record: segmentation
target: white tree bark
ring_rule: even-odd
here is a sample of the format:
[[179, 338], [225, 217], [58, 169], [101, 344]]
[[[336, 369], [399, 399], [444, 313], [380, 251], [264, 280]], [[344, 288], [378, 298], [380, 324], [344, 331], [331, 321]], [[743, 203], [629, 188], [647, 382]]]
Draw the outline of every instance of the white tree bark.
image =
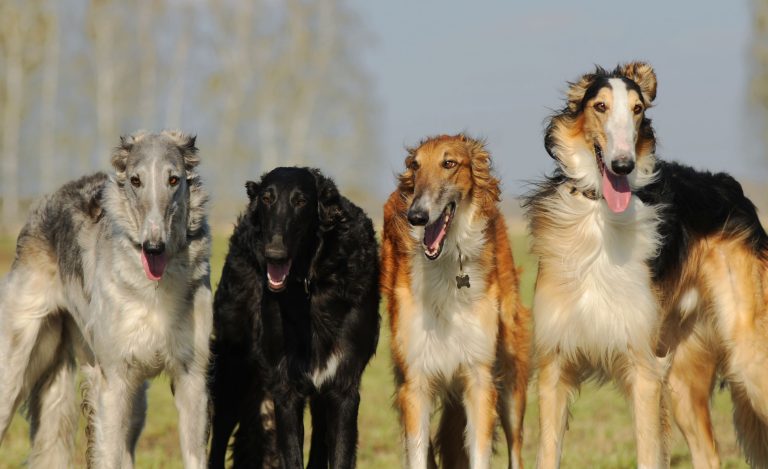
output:
[[335, 23], [336, 5], [334, 0], [319, 0], [317, 7], [319, 11], [317, 15], [317, 32], [315, 38], [311, 37], [309, 25], [310, 7], [297, 0], [290, 0], [288, 4], [291, 12], [290, 17], [293, 24], [291, 28], [296, 39], [296, 46], [293, 69], [298, 71], [304, 61], [310, 63], [309, 67], [305, 67], [305, 73], [309, 75], [309, 79], [297, 80], [298, 90], [293, 116], [289, 123], [287, 143], [289, 157], [298, 164], [305, 164], [307, 145], [311, 137], [310, 128], [321, 89], [328, 78], [328, 70], [335, 48]]
[[146, 129], [152, 129], [155, 116], [155, 100], [157, 65], [155, 45], [153, 38], [153, 17], [156, 10], [157, 4], [154, 0], [143, 0], [139, 2], [138, 35], [138, 43], [140, 47], [139, 88], [139, 107], [140, 127]]
[[[234, 153], [234, 142], [240, 122], [241, 109], [243, 106], [247, 91], [247, 87], [253, 78], [253, 65], [249, 59], [252, 41], [254, 2], [247, 1], [239, 4], [240, 8], [236, 11], [233, 28], [234, 44], [222, 51], [226, 56], [226, 68], [229, 80], [224, 95], [223, 113], [220, 122], [217, 146], [217, 156], [221, 158]], [[212, 8], [217, 9], [215, 3]]]
[[192, 12], [190, 7], [184, 6], [180, 6], [183, 10], [184, 20], [178, 40], [175, 47], [172, 63], [170, 86], [167, 92], [167, 99], [165, 124], [166, 128], [175, 129], [182, 129], [182, 116], [187, 77], [187, 67], [190, 39], [190, 32], [192, 23]]
[[49, 192], [53, 190], [55, 184], [56, 162], [55, 155], [56, 119], [59, 73], [59, 59], [60, 53], [57, 2], [51, 1], [45, 15], [47, 28], [45, 39], [45, 48], [43, 64], [41, 97], [39, 151], [40, 179], [40, 192]]
[[24, 7], [15, 2], [8, 2], [0, 13], [4, 20], [2, 25], [4, 38], [5, 72], [5, 103], [2, 114], [2, 189], [3, 201], [0, 219], [3, 230], [7, 232], [13, 229], [19, 220], [19, 155], [24, 85], [24, 38], [28, 12]]
[[97, 144], [92, 157], [91, 168], [103, 167], [110, 149], [117, 140], [114, 107], [114, 90], [116, 77], [115, 64], [113, 60], [114, 32], [114, 22], [109, 10], [110, 4], [109, 0], [91, 0], [91, 29], [94, 41], [96, 88], [96, 112]]

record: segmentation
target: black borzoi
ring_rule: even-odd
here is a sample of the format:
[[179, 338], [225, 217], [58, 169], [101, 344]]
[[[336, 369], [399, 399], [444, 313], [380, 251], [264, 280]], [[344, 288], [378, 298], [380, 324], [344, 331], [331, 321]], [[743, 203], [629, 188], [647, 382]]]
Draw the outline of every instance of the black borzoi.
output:
[[223, 468], [228, 441], [235, 426], [239, 424], [233, 447], [234, 467], [303, 467], [303, 411], [309, 398], [312, 417], [312, 439], [308, 468], [348, 468], [355, 467], [360, 379], [377, 345], [379, 329], [378, 253], [372, 222], [362, 210], [340, 195], [334, 183], [316, 170], [303, 168], [278, 168], [263, 176], [260, 182], [246, 183], [249, 205], [239, 219], [230, 241], [229, 251], [214, 301], [213, 379], [210, 387], [214, 404], [213, 439], [209, 462], [211, 468]]

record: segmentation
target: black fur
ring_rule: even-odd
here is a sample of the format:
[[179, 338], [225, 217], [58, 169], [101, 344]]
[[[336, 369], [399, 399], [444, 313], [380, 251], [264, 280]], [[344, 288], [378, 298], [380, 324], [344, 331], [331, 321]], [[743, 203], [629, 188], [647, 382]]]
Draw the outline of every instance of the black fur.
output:
[[646, 205], [661, 204], [662, 214], [659, 232], [663, 240], [659, 253], [650, 263], [655, 281], [663, 280], [667, 276], [676, 274], [689, 254], [691, 240], [718, 233], [726, 237], [742, 236], [758, 257], [765, 257], [768, 247], [768, 238], [760, 222], [754, 205], [744, 194], [740, 184], [728, 174], [695, 170], [691, 167], [672, 162], [658, 161], [655, 169], [658, 173], [657, 179], [640, 190], [637, 195]]
[[[661, 220], [658, 230], [662, 243], [656, 256], [649, 260], [654, 280], [658, 282], [678, 273], [690, 251], [692, 240], [719, 233], [726, 237], [743, 237], [748, 246], [752, 248], [756, 256], [768, 259], [768, 237], [761, 224], [754, 205], [744, 194], [741, 186], [730, 174], [699, 171], [679, 163], [657, 160], [655, 167], [657, 178], [636, 193], [645, 205], [659, 205]], [[554, 195], [557, 187], [569, 180], [558, 167], [552, 175], [539, 182], [533, 183], [534, 189], [523, 197], [523, 206], [527, 211], [544, 209], [537, 203]]]
[[[333, 182], [318, 171], [304, 168], [278, 168], [263, 176], [259, 183], [250, 181], [245, 185], [251, 203], [240, 217], [230, 240], [229, 251], [214, 301], [214, 330], [211, 391], [214, 407], [213, 434], [209, 468], [223, 468], [227, 443], [235, 425], [239, 424], [233, 448], [234, 468], [303, 467], [303, 412], [308, 398], [312, 415], [312, 440], [308, 468], [350, 468], [355, 466], [360, 381], [363, 370], [375, 351], [379, 332], [379, 264], [374, 230], [371, 221], [362, 210], [340, 195]], [[292, 264], [285, 289], [276, 293], [267, 288], [265, 245], [271, 242], [273, 234], [281, 234]], [[314, 369], [323, 367], [334, 351], [342, 356], [335, 375], [317, 389], [310, 378]], [[262, 415], [262, 402], [272, 398], [275, 410]], [[292, 228], [286, 232], [278, 229], [292, 223]], [[297, 205], [297, 196], [304, 202], [303, 208]]]

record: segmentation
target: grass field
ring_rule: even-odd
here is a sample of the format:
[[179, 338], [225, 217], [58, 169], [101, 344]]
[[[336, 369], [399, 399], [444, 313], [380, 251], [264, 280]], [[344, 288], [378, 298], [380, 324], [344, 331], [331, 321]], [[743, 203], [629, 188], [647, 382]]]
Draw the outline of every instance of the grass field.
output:
[[[601, 388], [588, 384], [583, 387], [580, 396], [572, 407], [572, 416], [566, 437], [563, 458], [563, 468], [623, 468], [635, 466], [634, 438], [628, 404], [610, 385]], [[364, 375], [359, 423], [360, 431], [358, 466], [363, 469], [380, 469], [401, 467], [401, 443], [396, 414], [392, 406], [393, 389], [388, 348], [388, 330], [383, 330], [377, 353]], [[146, 426], [138, 444], [136, 467], [164, 469], [181, 468], [176, 427], [176, 412], [173, 404], [167, 379], [162, 377], [153, 382], [149, 391], [149, 408]], [[713, 401], [715, 428], [724, 468], [747, 467], [740, 457], [731, 423], [729, 398], [726, 392], [717, 392]], [[20, 414], [15, 419], [0, 449], [0, 469], [23, 467], [28, 448], [28, 425]], [[522, 288], [525, 303], [530, 305], [535, 271], [535, 261], [527, 252], [527, 239], [522, 236], [513, 237], [516, 260], [523, 267]], [[537, 438], [537, 405], [533, 386], [529, 387], [529, 403], [526, 415], [524, 461], [528, 467], [534, 467]], [[676, 429], [672, 447], [672, 466], [682, 468], [691, 467], [688, 449]], [[215, 286], [219, 276], [226, 248], [226, 234], [215, 237], [212, 265]], [[12, 259], [12, 240], [0, 240], [0, 272], [8, 269]], [[82, 429], [78, 434], [75, 467], [84, 467], [84, 435]], [[498, 455], [493, 462], [493, 468], [507, 467], [505, 459]]]

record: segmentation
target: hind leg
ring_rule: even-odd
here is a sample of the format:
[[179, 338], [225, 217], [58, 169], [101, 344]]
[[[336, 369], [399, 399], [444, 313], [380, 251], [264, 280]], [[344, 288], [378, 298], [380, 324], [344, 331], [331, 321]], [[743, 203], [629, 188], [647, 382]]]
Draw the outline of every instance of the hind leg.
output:
[[750, 465], [757, 468], [768, 468], [768, 397], [768, 374], [765, 370], [768, 362], [768, 336], [762, 334], [760, 340], [752, 340], [745, 338], [736, 339], [731, 344], [726, 364], [728, 377], [734, 408], [733, 418], [739, 442]]
[[462, 402], [451, 395], [446, 395], [443, 399], [443, 407], [436, 435], [436, 445], [440, 459], [440, 467], [444, 469], [463, 469], [469, 467], [469, 460], [465, 444], [464, 433], [467, 423], [466, 413]]
[[60, 357], [32, 392], [30, 397], [29, 406], [32, 446], [28, 461], [29, 468], [66, 468], [70, 466], [70, 461], [74, 446], [74, 436], [77, 430], [77, 412], [75, 390], [76, 364], [73, 352], [68, 344], [63, 344], [59, 351]]
[[7, 279], [0, 309], [0, 398], [0, 442], [2, 441], [13, 416], [20, 403], [25, 399], [43, 372], [48, 369], [53, 358], [53, 351], [57, 348], [61, 338], [61, 320], [56, 318], [47, 321], [51, 311], [48, 297], [44, 292], [50, 291], [51, 275], [20, 269], [13, 271]]
[[509, 469], [522, 469], [522, 438], [523, 422], [526, 403], [526, 397], [528, 377], [527, 363], [517, 357], [507, 357], [502, 359], [504, 363], [502, 368], [501, 385], [499, 404], [499, 413], [507, 444], [508, 464]]
[[694, 334], [677, 346], [669, 377], [669, 393], [675, 420], [689, 447], [694, 468], [719, 468], [720, 463], [710, 416], [709, 399], [715, 382], [717, 358]]
[[739, 441], [748, 461], [754, 467], [768, 467], [768, 377], [765, 366], [768, 361], [768, 312], [766, 308], [768, 301], [768, 280], [764, 262], [756, 258], [752, 250], [736, 242], [730, 243], [721, 241], [712, 243], [712, 248], [708, 251], [703, 271], [713, 301], [716, 327], [719, 338], [725, 347], [724, 355], [725, 359], [724, 371], [731, 386], [732, 398], [734, 402], [734, 421]]
[[135, 449], [140, 435], [145, 423], [147, 407], [147, 396], [148, 382], [144, 382], [135, 392], [131, 406], [130, 421], [128, 431], [128, 439], [129, 451], [132, 457], [135, 453]]

